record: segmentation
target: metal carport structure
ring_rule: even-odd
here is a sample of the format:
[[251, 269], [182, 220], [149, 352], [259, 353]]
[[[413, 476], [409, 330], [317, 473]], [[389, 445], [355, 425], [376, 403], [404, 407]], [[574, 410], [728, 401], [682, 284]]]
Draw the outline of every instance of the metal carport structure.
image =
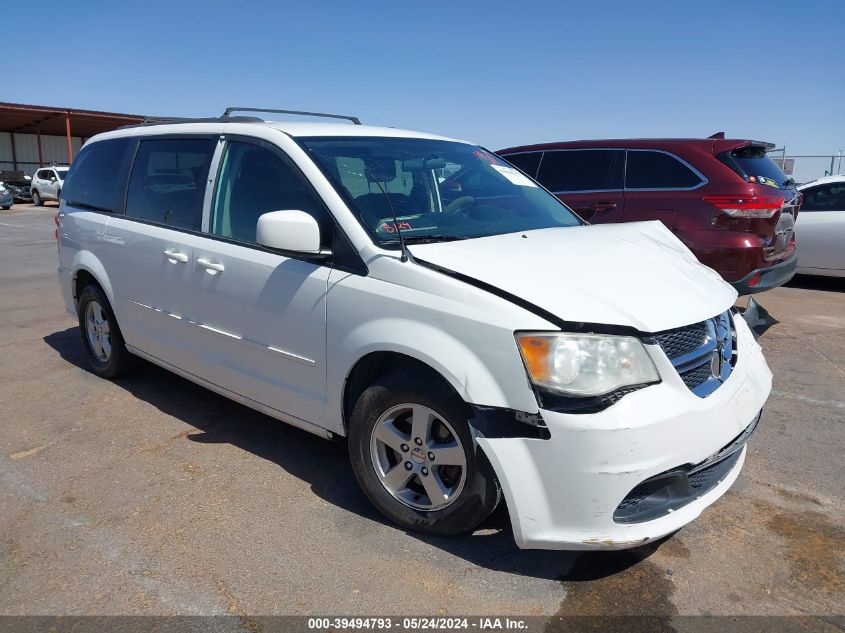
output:
[[[144, 116], [90, 110], [0, 102], [0, 164], [10, 166], [15, 171], [31, 171], [52, 162], [64, 161], [64, 156], [56, 158], [61, 138], [65, 147], [67, 164], [72, 161], [75, 147], [79, 147], [88, 137], [123, 126], [143, 122]], [[44, 140], [49, 141], [50, 156], [45, 156]], [[26, 152], [21, 145], [32, 145]]]

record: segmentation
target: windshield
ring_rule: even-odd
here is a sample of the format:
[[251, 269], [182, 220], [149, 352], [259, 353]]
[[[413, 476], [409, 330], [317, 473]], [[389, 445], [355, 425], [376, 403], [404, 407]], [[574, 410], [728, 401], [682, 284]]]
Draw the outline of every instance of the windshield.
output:
[[397, 226], [406, 242], [442, 241], [486, 236], [544, 228], [576, 226], [582, 223], [567, 207], [515, 168], [482, 148], [462, 143], [427, 139], [350, 137], [332, 138], [321, 137], [298, 139], [348, 203], [362, 224], [379, 244], [397, 242]]

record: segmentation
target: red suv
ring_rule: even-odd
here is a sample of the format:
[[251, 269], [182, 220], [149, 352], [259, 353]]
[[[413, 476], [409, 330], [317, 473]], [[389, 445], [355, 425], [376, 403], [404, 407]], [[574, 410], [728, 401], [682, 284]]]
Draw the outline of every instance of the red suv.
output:
[[500, 155], [539, 182], [590, 223], [601, 223], [660, 220], [682, 240], [702, 262], [716, 270], [742, 294], [756, 293], [782, 285], [794, 275], [797, 259], [793, 228], [802, 197], [794, 184], [766, 154], [774, 145], [755, 141], [725, 139], [721, 133], [706, 139], [644, 139], [576, 141], [516, 147], [498, 151]]

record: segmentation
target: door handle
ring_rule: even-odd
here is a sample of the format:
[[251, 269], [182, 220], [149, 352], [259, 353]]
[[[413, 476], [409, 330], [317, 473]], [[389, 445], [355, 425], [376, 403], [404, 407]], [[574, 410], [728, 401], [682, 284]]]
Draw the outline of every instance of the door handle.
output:
[[204, 258], [198, 258], [196, 262], [206, 269], [210, 271], [223, 272], [225, 268], [223, 264], [214, 262], [208, 259]]
[[188, 256], [174, 249], [169, 249], [164, 251], [165, 255], [171, 263], [188, 263]]
[[591, 207], [589, 208], [597, 212], [612, 210], [617, 208], [617, 204], [612, 202], [597, 202], [589, 206]]

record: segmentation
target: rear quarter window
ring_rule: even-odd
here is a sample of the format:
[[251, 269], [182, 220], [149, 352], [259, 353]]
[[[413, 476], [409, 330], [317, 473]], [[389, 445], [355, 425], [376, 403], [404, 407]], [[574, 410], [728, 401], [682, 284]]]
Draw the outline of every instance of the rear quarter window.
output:
[[627, 157], [625, 184], [626, 189], [688, 189], [700, 185], [703, 181], [698, 175], [676, 157], [670, 154], [661, 152], [644, 150], [628, 150]]
[[62, 190], [62, 198], [70, 204], [110, 212], [122, 212], [124, 194], [134, 140], [130, 138], [120, 138], [95, 142], [85, 146], [80, 152], [69, 169]]

